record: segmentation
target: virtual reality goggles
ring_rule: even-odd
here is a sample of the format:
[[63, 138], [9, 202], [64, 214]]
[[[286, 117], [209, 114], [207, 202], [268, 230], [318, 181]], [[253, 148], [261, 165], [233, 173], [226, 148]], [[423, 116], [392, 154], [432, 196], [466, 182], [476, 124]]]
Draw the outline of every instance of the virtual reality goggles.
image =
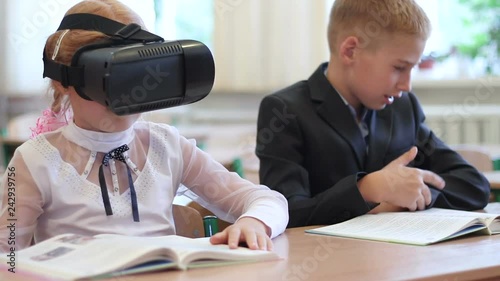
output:
[[193, 103], [202, 99], [208, 95], [212, 88], [215, 76], [215, 69], [213, 57], [208, 47], [200, 42], [192, 40], [181, 40], [164, 42], [163, 38], [143, 30], [136, 24], [125, 25], [107, 18], [91, 14], [72, 14], [64, 17], [57, 30], [78, 29], [99, 31], [111, 37], [79, 48], [74, 55], [70, 66], [60, 64], [46, 57], [45, 49], [43, 53], [44, 70], [43, 77], [48, 77], [58, 81], [65, 87], [73, 86], [81, 98], [97, 102], [107, 107], [117, 115], [125, 115], [149, 111]]

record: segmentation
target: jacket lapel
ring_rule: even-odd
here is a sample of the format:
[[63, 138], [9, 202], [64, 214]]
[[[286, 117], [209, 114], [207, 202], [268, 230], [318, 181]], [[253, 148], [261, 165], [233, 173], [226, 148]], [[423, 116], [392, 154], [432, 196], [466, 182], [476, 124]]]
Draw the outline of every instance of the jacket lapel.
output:
[[317, 103], [317, 114], [342, 137], [351, 147], [356, 157], [359, 169], [363, 169], [366, 147], [365, 142], [359, 129], [349, 109], [345, 104], [335, 89], [331, 85], [324, 74], [324, 65], [321, 65], [313, 74], [308, 81], [311, 95], [311, 99]]

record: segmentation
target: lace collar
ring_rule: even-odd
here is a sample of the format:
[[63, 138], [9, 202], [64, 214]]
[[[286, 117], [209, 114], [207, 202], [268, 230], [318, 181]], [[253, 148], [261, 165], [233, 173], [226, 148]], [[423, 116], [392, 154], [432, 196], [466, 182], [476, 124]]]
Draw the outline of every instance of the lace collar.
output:
[[111, 150], [116, 148], [124, 144], [130, 144], [133, 139], [135, 135], [133, 126], [124, 131], [118, 132], [108, 133], [92, 131], [86, 130], [79, 127], [73, 122], [67, 125], [63, 130], [63, 135], [70, 141], [91, 151], [102, 152], [106, 153]]

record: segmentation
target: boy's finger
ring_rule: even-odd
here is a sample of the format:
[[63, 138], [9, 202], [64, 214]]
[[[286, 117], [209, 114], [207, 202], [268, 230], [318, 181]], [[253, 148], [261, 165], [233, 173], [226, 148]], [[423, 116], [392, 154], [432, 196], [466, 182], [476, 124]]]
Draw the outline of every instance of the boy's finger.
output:
[[425, 206], [427, 206], [431, 203], [432, 199], [432, 196], [430, 191], [428, 187], [426, 187], [421, 191], [423, 192], [421, 192], [425, 202]]
[[441, 189], [443, 189], [445, 186], [445, 180], [435, 173], [427, 170], [422, 170], [423, 180], [426, 184], [429, 184], [436, 188]]
[[396, 159], [391, 162], [391, 165], [401, 165], [405, 166], [409, 164], [410, 162], [414, 160], [418, 152], [418, 150], [416, 146], [413, 146], [412, 148], [400, 156]]

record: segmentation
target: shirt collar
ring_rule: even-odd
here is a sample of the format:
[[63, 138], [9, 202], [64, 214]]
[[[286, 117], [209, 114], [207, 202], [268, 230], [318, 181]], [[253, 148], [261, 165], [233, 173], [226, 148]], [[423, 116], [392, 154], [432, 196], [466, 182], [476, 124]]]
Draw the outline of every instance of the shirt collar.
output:
[[[332, 85], [332, 86], [335, 90], [346, 106], [348, 106], [349, 109], [353, 117], [356, 121], [358, 120], [357, 117], [356, 111], [353, 106], [351, 106], [338, 90]], [[362, 109], [361, 116], [361, 120], [365, 120], [365, 119], [367, 115], [368, 111], [364, 106]], [[327, 71], [328, 67], [326, 66], [324, 70], [324, 74], [326, 78], [327, 75]]]
[[67, 126], [63, 129], [63, 135], [70, 141], [91, 151], [103, 152], [106, 153], [111, 150], [116, 148], [124, 144], [130, 144], [134, 137], [134, 127], [132, 126], [125, 131], [109, 133], [99, 132], [82, 129], [72, 122]]

